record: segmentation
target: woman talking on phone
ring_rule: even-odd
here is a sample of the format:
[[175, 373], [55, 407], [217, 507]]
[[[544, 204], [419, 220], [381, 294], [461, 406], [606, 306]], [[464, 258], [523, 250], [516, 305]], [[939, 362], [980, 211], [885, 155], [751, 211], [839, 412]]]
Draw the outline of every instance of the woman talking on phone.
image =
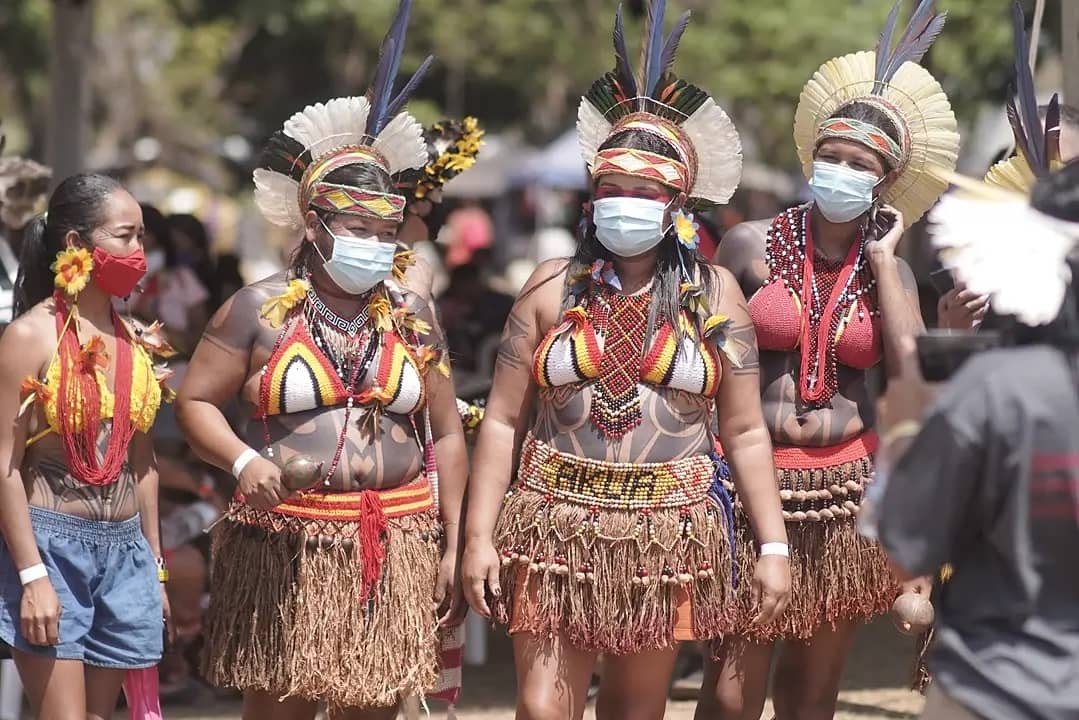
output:
[[[898, 6], [892, 12], [877, 52], [859, 52], [826, 62], [803, 89], [795, 119], [796, 147], [812, 192], [813, 202], [785, 211], [771, 221], [747, 223], [734, 227], [721, 242], [715, 261], [734, 273], [747, 297], [761, 352], [761, 401], [772, 436], [777, 479], [791, 546], [792, 601], [785, 616], [770, 624], [752, 624], [755, 610], [746, 591], [739, 595], [740, 616], [733, 633], [726, 636], [706, 674], [698, 718], [757, 718], [762, 713], [774, 641], [787, 640], [778, 663], [774, 702], [778, 718], [833, 717], [839, 680], [856, 624], [888, 610], [899, 588], [879, 547], [859, 537], [854, 526], [878, 441], [873, 431], [873, 396], [884, 372], [894, 373], [902, 339], [917, 333], [923, 325], [913, 273], [895, 252], [903, 231], [934, 203], [946, 187], [930, 173], [955, 168], [959, 139], [950, 105], [938, 83], [917, 63], [945, 21], [922, 0], [893, 50]], [[738, 523], [740, 575], [752, 574], [755, 542], [750, 525]]]

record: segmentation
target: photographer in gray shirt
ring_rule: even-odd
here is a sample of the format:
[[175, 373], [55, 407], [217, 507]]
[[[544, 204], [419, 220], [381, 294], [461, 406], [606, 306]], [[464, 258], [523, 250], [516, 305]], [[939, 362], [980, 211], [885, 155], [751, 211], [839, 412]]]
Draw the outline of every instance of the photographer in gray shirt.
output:
[[[924, 718], [1076, 720], [1079, 716], [1079, 295], [1073, 282], [1063, 296], [1032, 286], [1027, 278], [1027, 299], [1011, 290], [1008, 306], [1022, 318], [1058, 316], [1039, 328], [1014, 324], [1002, 333], [1010, 346], [979, 353], [967, 360], [937, 395], [921, 378], [913, 351], [903, 376], [891, 383], [882, 406], [882, 452], [891, 468], [872, 509], [878, 537], [901, 576], [934, 575], [945, 562], [954, 565], [953, 578], [943, 586], [937, 603], [936, 636], [929, 663], [933, 674]], [[1048, 238], [1061, 247], [1055, 262], [1038, 280], [1065, 282], [1064, 257], [1079, 236], [1079, 228], [1058, 221], [1079, 222], [1079, 165], [1075, 164], [1041, 180], [1033, 191], [1024, 227], [1006, 253], [1030, 252], [1022, 246]], [[1079, 279], [1079, 264], [1073, 259], [1068, 263], [1073, 279]], [[980, 231], [968, 225], [967, 235]]]

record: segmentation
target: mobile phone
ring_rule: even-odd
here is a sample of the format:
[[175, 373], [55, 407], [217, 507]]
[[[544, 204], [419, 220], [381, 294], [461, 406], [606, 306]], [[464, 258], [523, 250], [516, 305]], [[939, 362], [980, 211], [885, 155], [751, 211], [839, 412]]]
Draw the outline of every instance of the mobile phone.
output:
[[948, 268], [943, 267], [930, 272], [930, 281], [935, 290], [942, 296], [952, 291], [955, 287], [955, 279], [952, 271]]
[[887, 210], [879, 208], [875, 208], [871, 218], [871, 224], [874, 232], [873, 237], [878, 240], [883, 237], [893, 228], [897, 221], [897, 218], [895, 214]]
[[973, 333], [955, 333], [947, 331], [931, 330], [916, 338], [919, 365], [923, 378], [929, 382], [944, 382], [950, 379], [969, 358], [980, 352], [1001, 346], [1002, 338], [999, 332], [989, 331]]

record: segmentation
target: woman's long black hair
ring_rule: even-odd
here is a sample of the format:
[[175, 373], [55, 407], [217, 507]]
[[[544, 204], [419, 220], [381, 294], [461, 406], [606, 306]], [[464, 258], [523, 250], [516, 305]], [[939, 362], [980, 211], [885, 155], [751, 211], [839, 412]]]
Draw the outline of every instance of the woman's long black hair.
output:
[[[696, 250], [691, 251], [680, 244], [673, 223], [657, 247], [656, 269], [652, 287], [652, 306], [650, 312], [648, 330], [650, 336], [659, 324], [665, 323], [677, 331], [680, 327], [679, 316], [681, 305], [681, 286], [683, 279], [683, 264], [690, 277], [689, 282], [699, 283], [706, 297], [711, 299], [715, 283], [712, 269]], [[586, 270], [597, 260], [613, 260], [613, 254], [598, 241], [590, 212], [586, 212], [579, 229], [577, 249], [570, 262], [569, 278]], [[642, 150], [678, 160], [679, 156], [673, 146], [653, 134], [635, 130], [628, 130], [610, 136], [599, 149], [618, 148]]]
[[14, 318], [20, 316], [42, 301], [51, 296], [54, 290], [54, 273], [51, 268], [56, 256], [64, 247], [66, 234], [75, 231], [87, 245], [91, 231], [100, 226], [104, 220], [105, 204], [114, 191], [122, 188], [119, 182], [107, 176], [87, 173], [74, 175], [62, 181], [50, 197], [46, 215], [34, 219], [25, 229], [19, 263], [19, 270], [14, 289]]

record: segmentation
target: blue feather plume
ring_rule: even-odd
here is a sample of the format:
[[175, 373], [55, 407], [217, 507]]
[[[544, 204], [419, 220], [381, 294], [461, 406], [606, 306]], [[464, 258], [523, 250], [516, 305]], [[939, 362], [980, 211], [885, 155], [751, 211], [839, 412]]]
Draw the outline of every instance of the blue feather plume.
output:
[[372, 107], [367, 122], [366, 133], [371, 137], [377, 136], [389, 121], [390, 117], [388, 110], [391, 102], [395, 80], [400, 68], [406, 32], [411, 10], [412, 0], [400, 0], [397, 12], [381, 47], [374, 78], [367, 97]]
[[663, 31], [666, 6], [666, 0], [649, 0], [647, 7], [647, 15], [644, 42], [642, 49], [642, 69], [641, 96], [650, 97], [655, 92], [662, 74], [661, 63], [664, 35]]

